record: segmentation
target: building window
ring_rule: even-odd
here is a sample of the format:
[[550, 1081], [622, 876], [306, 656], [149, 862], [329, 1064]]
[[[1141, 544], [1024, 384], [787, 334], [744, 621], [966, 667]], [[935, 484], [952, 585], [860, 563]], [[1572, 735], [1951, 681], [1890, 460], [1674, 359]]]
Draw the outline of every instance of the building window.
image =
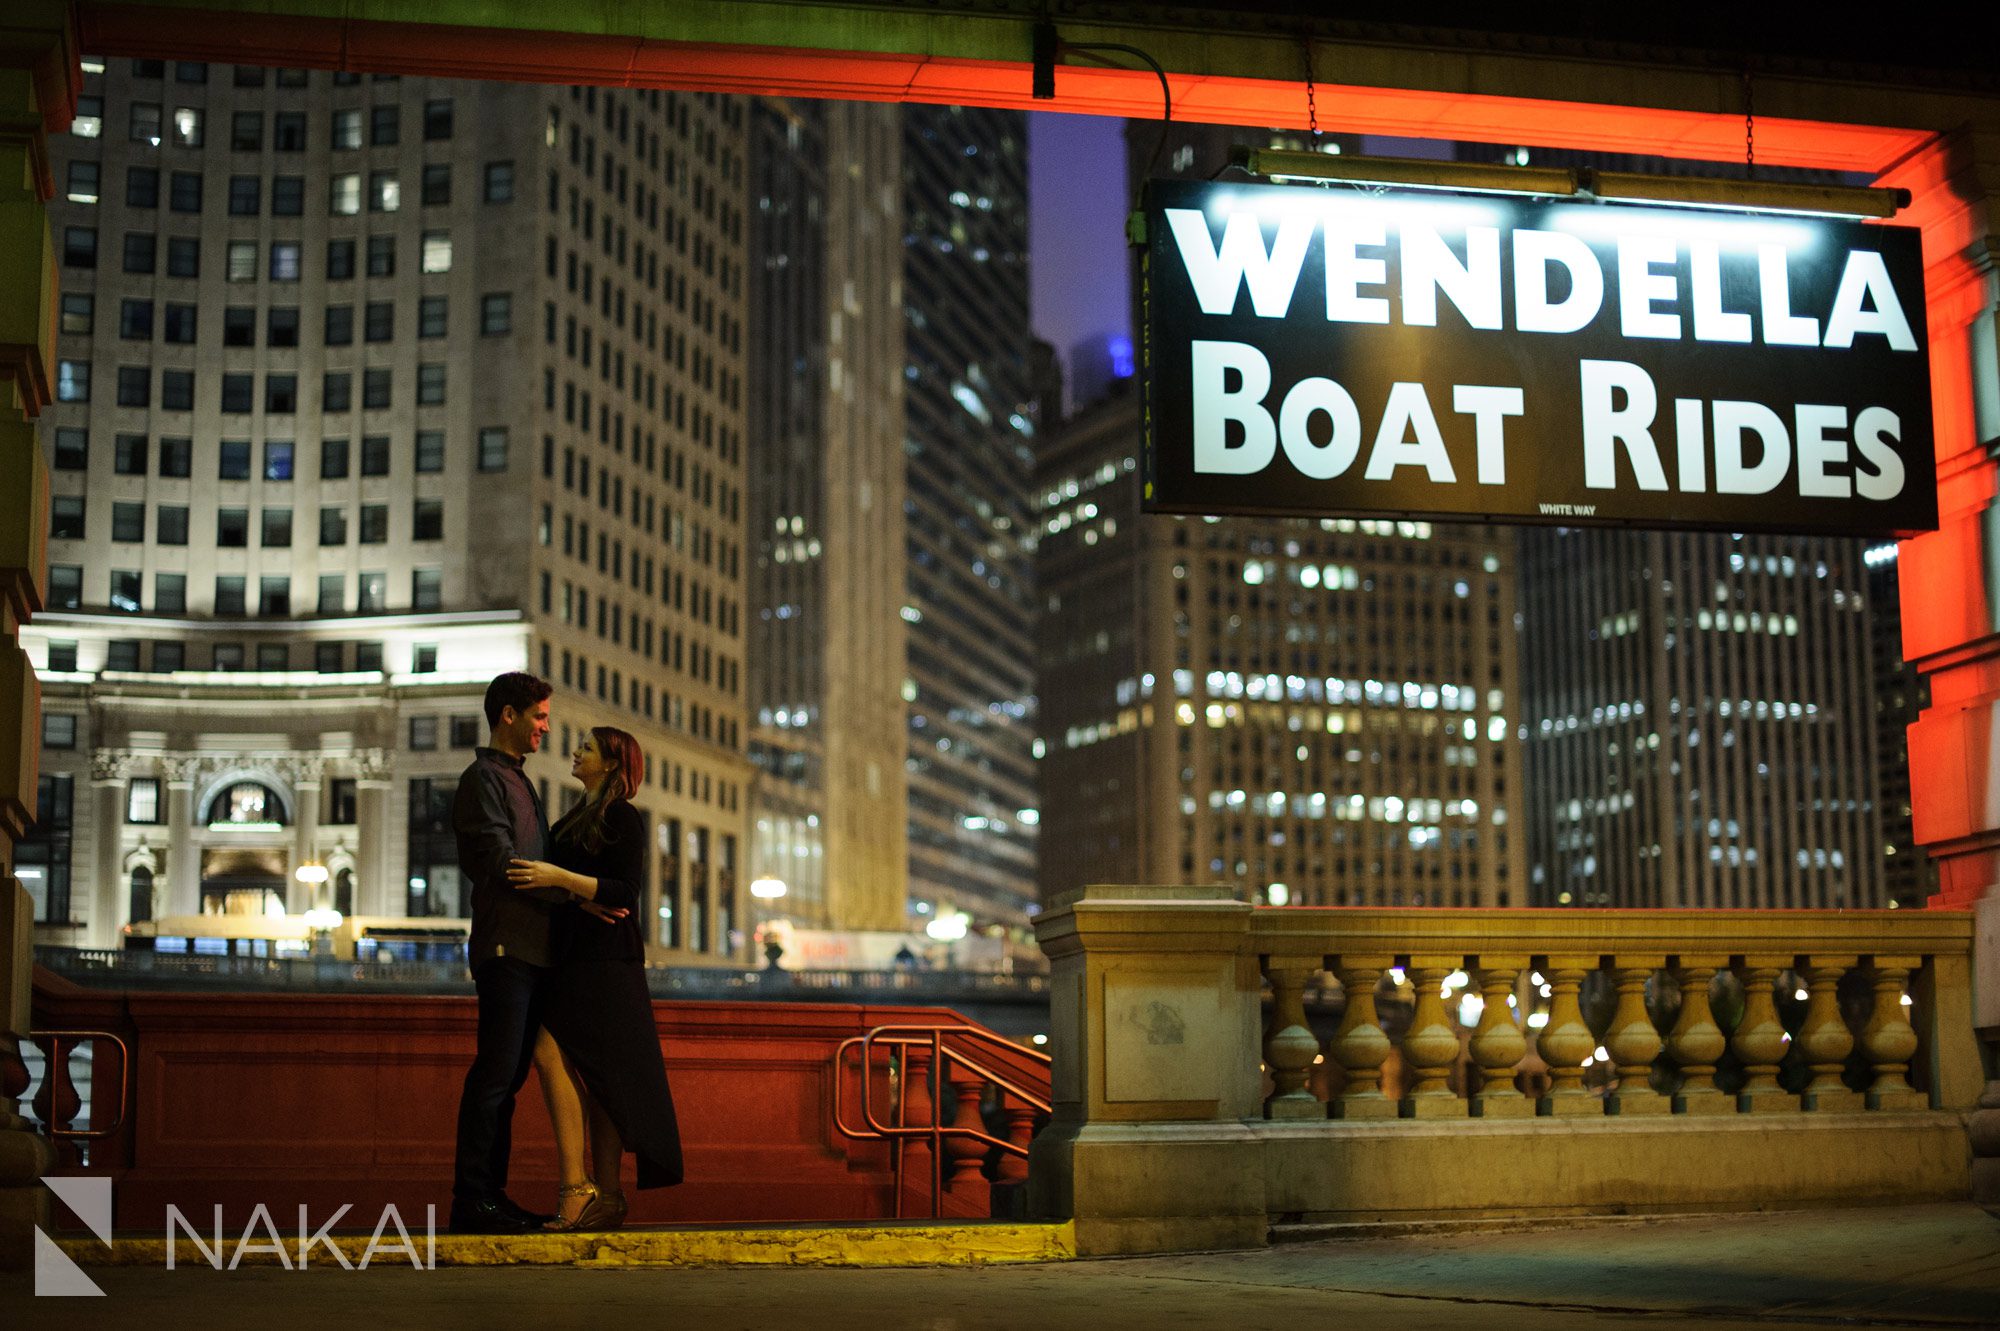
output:
[[447, 164], [430, 164], [423, 167], [421, 189], [422, 203], [427, 206], [447, 206], [451, 200], [451, 167]]
[[64, 229], [64, 265], [71, 267], [91, 269], [96, 268], [97, 242], [96, 228], [71, 226]]
[[353, 338], [353, 305], [328, 305], [325, 310], [324, 321], [323, 344], [327, 346], [340, 346], [351, 345]]
[[412, 571], [412, 608], [416, 610], [435, 610], [441, 608], [442, 572], [438, 568], [419, 568]]
[[151, 234], [127, 233], [124, 239], [123, 254], [123, 271], [132, 274], [152, 274], [156, 269], [156, 238]]
[[392, 146], [399, 142], [400, 109], [397, 105], [373, 106], [370, 116], [370, 138], [372, 146]]
[[50, 538], [61, 540], [78, 540], [86, 538], [86, 499], [81, 495], [55, 495], [50, 500]]
[[514, 163], [510, 161], [488, 162], [484, 170], [484, 201], [488, 203], [510, 203], [514, 196]]
[[272, 281], [290, 282], [299, 280], [301, 273], [301, 245], [297, 242], [273, 242], [270, 253], [269, 275]]
[[414, 500], [412, 540], [431, 541], [443, 539], [443, 504], [441, 500], [427, 499]]
[[103, 98], [99, 96], [84, 95], [78, 98], [77, 111], [70, 127], [70, 133], [76, 137], [93, 139], [101, 136], [102, 130]]
[[229, 241], [226, 248], [226, 275], [229, 282], [255, 281], [257, 275], [257, 244], [252, 241]]
[[217, 546], [223, 548], [243, 548], [248, 546], [248, 510], [240, 508], [220, 508], [217, 514]]
[[424, 233], [422, 239], [421, 270], [426, 273], [444, 273], [450, 271], [452, 263], [452, 242], [448, 232], [434, 231]]
[[[232, 176], [229, 182], [228, 213], [233, 216], [257, 216], [261, 209], [261, 179], [256, 176]], [[174, 209], [183, 212], [179, 201], [182, 173], [174, 173]], [[194, 212], [199, 210], [199, 176], [194, 176], [197, 191]]]
[[159, 441], [159, 475], [168, 478], [186, 478], [191, 476], [192, 454], [192, 439], [181, 437], [162, 437]]
[[160, 404], [163, 410], [184, 412], [193, 410], [194, 386], [194, 372], [190, 370], [169, 370], [162, 371]]
[[[285, 575], [260, 577], [260, 615], [271, 617], [283, 617], [291, 614], [290, 580]], [[285, 650], [280, 644], [279, 651]], [[265, 651], [260, 647], [260, 655]]]
[[368, 302], [365, 309], [364, 337], [369, 342], [385, 342], [394, 339], [394, 303], [390, 301]]
[[388, 171], [377, 171], [369, 173], [368, 204], [370, 212], [388, 213], [398, 211], [400, 206], [400, 185], [395, 173]]
[[77, 643], [73, 641], [65, 641], [51, 640], [48, 645], [47, 669], [52, 672], [67, 673], [77, 670]]
[[132, 209], [153, 209], [158, 207], [159, 178], [158, 169], [147, 167], [129, 167], [126, 176], [126, 205]]
[[77, 717], [71, 713], [45, 712], [43, 719], [42, 743], [46, 748], [67, 750], [76, 748], [77, 730]]
[[[162, 613], [184, 613], [186, 609], [186, 575], [178, 573], [157, 573], [155, 577], [154, 609]], [[156, 671], [170, 668], [160, 663], [172, 648], [173, 669], [179, 669], [179, 655], [182, 645], [178, 642], [164, 642], [155, 647]]]
[[409, 717], [409, 749], [417, 751], [436, 750], [438, 738], [438, 724], [436, 716], [417, 716]]
[[419, 473], [439, 473], [444, 470], [446, 453], [444, 432], [435, 430], [425, 430], [416, 432], [415, 443], [415, 471]]
[[290, 670], [290, 652], [287, 643], [261, 643], [257, 649], [257, 669], [262, 672], [284, 672]]
[[76, 609], [81, 605], [82, 566], [51, 565], [49, 569], [49, 607], [53, 609]]
[[509, 334], [512, 328], [511, 313], [511, 293], [490, 293], [483, 296], [481, 302], [481, 334], [487, 336]]
[[218, 478], [222, 480], [246, 480], [250, 479], [251, 446], [248, 440], [222, 440], [219, 445], [219, 456]]
[[93, 161], [74, 160], [70, 163], [67, 172], [67, 197], [69, 202], [81, 205], [96, 205], [99, 199], [100, 165]]
[[418, 401], [420, 405], [438, 405], [446, 402], [446, 366], [441, 363], [419, 364], [418, 387]]
[[133, 141], [147, 143], [158, 147], [162, 136], [162, 109], [159, 103], [134, 102], [129, 107], [129, 138]]
[[155, 543], [163, 546], [186, 546], [188, 542], [189, 510], [186, 505], [162, 505], [156, 510]]
[[344, 173], [331, 177], [329, 212], [334, 215], [358, 215], [361, 209], [361, 181], [358, 173]]
[[86, 430], [72, 427], [58, 428], [55, 433], [54, 466], [55, 470], [83, 471], [88, 469], [88, 434]]
[[321, 441], [320, 479], [345, 479], [350, 474], [350, 444], [346, 438], [331, 438]]
[[[348, 539], [348, 525], [345, 507], [326, 506], [321, 508], [319, 522], [319, 542], [321, 546], [344, 546]], [[332, 575], [337, 600], [339, 596], [340, 576]], [[322, 579], [322, 593], [324, 597], [327, 579]]]
[[272, 347], [295, 347], [299, 345], [300, 314], [297, 306], [274, 306], [269, 309], [267, 316], [267, 327], [266, 344]]
[[44, 774], [38, 779], [35, 823], [15, 848], [14, 872], [33, 897], [36, 922], [67, 923], [70, 912], [70, 870], [73, 800], [73, 777], [67, 774]]
[[331, 148], [335, 150], [359, 149], [362, 145], [362, 133], [361, 114], [358, 109], [334, 110], [331, 125]]
[[506, 427], [485, 427], [480, 430], [478, 440], [478, 469], [482, 472], [502, 472], [508, 468], [508, 431]]
[[[244, 650], [241, 644], [232, 644], [218, 643], [213, 647], [211, 657], [212, 669], [218, 671], [242, 671], [245, 663]], [[241, 614], [240, 604], [234, 613]]]
[[289, 440], [272, 440], [265, 444], [263, 476], [268, 481], [289, 481], [294, 478], [295, 462], [295, 443]]
[[328, 241], [327, 258], [327, 279], [332, 280], [345, 280], [354, 278], [356, 267], [356, 242], [352, 239], [337, 239]]
[[297, 400], [297, 376], [293, 374], [269, 374], [266, 379], [266, 412], [273, 414], [290, 414], [296, 412]]
[[138, 502], [117, 501], [112, 504], [112, 540], [117, 543], [143, 543], [145, 539], [145, 504]]
[[[169, 207], [172, 211], [184, 213], [199, 213], [203, 205], [203, 178], [198, 172], [175, 172], [170, 173]], [[254, 215], [256, 211], [255, 200], [253, 196], [250, 212]], [[249, 178], [254, 192], [257, 182], [255, 178]]]
[[[337, 615], [344, 610], [345, 585], [343, 574], [324, 574], [319, 577], [316, 610], [320, 615]], [[340, 645], [336, 643], [320, 643], [317, 650], [321, 673], [336, 673], [340, 670], [339, 661]], [[333, 664], [330, 668], [325, 664], [329, 647], [333, 652]]]
[[391, 462], [391, 446], [390, 437], [385, 435], [372, 435], [363, 437], [362, 447], [361, 472], [362, 476], [385, 476], [389, 474]]
[[449, 140], [453, 135], [453, 102], [449, 99], [427, 100], [424, 109], [424, 138], [428, 141]]
[[220, 410], [227, 414], [248, 414], [254, 410], [254, 376], [248, 373], [224, 374], [221, 378]]
[[117, 404], [122, 407], [146, 407], [150, 405], [150, 389], [151, 373], [150, 368], [125, 366], [117, 370]]
[[359, 544], [383, 544], [388, 540], [388, 507], [384, 504], [365, 504], [360, 507]]
[[247, 347], [255, 345], [256, 333], [256, 308], [249, 306], [228, 306], [224, 312], [223, 343], [224, 347]]
[[293, 520], [293, 509], [286, 508], [265, 508], [262, 513], [261, 545], [266, 548], [289, 548], [292, 544]]
[[167, 244], [167, 276], [178, 278], [198, 278], [200, 274], [200, 242], [198, 238], [184, 237], [169, 237]]
[[128, 804], [126, 821], [133, 824], [154, 825], [160, 823], [160, 784], [158, 778], [135, 778], [128, 785]]
[[303, 215], [304, 178], [299, 176], [277, 176], [272, 181], [272, 215], [279, 217], [298, 217]]
[[[386, 610], [386, 596], [387, 574], [383, 572], [364, 572], [359, 575], [358, 586], [358, 610], [362, 613], [378, 613]], [[379, 669], [379, 663], [375, 665], [364, 665], [366, 648], [372, 644], [365, 644], [358, 650], [364, 654], [357, 657], [356, 670]], [[374, 645], [379, 660], [379, 643]]]
[[452, 779], [418, 779], [410, 782], [406, 913], [411, 916], [460, 917], [470, 914], [471, 891], [463, 891], [451, 816], [456, 784]]
[[420, 644], [414, 646], [411, 673], [416, 674], [437, 673], [438, 649], [435, 644]]
[[[150, 340], [153, 334], [153, 301], [126, 299], [120, 302], [120, 338], [131, 340]], [[92, 298], [88, 295], [78, 296], [64, 295], [63, 300], [63, 332], [89, 333], [90, 329]], [[74, 301], [82, 301], [81, 327], [72, 327]]]
[[231, 147], [234, 152], [254, 152], [262, 150], [264, 118], [261, 112], [249, 111], [234, 112], [231, 121]]
[[195, 148], [203, 146], [204, 139], [203, 128], [204, 113], [198, 108], [176, 107], [173, 116], [173, 139], [177, 146]]
[[392, 372], [386, 368], [365, 370], [363, 377], [363, 407], [369, 409], [388, 409], [392, 404]]
[[134, 866], [129, 877], [128, 900], [128, 922], [134, 924], [150, 922], [153, 918], [154, 873], [152, 869], [142, 864]]
[[108, 642], [105, 671], [119, 673], [136, 673], [140, 670], [139, 641], [132, 639], [118, 639]]
[[322, 402], [322, 412], [328, 414], [349, 412], [352, 407], [352, 386], [351, 375], [346, 372], [328, 372], [323, 377]]
[[[352, 825], [356, 822], [358, 805], [358, 785], [356, 779], [335, 777], [328, 782], [328, 811], [326, 821], [332, 825]], [[336, 662], [340, 644], [322, 644], [336, 648]]]
[[419, 299], [419, 334], [422, 339], [439, 338], [447, 335], [448, 319], [448, 299], [443, 296], [426, 296]]
[[481, 717], [467, 715], [450, 717], [449, 743], [453, 749], [470, 749], [478, 747], [484, 737], [481, 728]]
[[[141, 610], [142, 574], [135, 570], [113, 570], [110, 575], [108, 601], [112, 608], [126, 612], [135, 613]], [[135, 647], [130, 667], [112, 667], [137, 670]]]
[[198, 308], [195, 304], [170, 302], [165, 305], [163, 336], [167, 344], [192, 344], [197, 340]]
[[395, 241], [393, 236], [370, 236], [367, 242], [367, 267], [369, 276], [393, 276], [395, 272]]
[[185, 84], [205, 85], [208, 79], [208, 65], [204, 62], [183, 62], [176, 62], [175, 71], [176, 82]]
[[216, 615], [242, 616], [246, 611], [246, 582], [242, 576], [225, 575], [216, 577], [215, 583], [214, 602]]
[[272, 143], [274, 151], [292, 153], [305, 151], [307, 114], [300, 112], [279, 112], [274, 115]]
[[149, 440], [144, 434], [120, 434], [114, 437], [114, 473], [120, 475], [146, 475], [148, 470]]

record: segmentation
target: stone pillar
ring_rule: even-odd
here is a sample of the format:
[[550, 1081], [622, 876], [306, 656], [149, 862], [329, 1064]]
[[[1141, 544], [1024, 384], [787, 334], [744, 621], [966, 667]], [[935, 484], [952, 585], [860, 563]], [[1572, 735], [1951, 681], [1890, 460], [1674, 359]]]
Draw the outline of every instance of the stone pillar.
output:
[[1995, 440], [2000, 440], [2000, 185], [2000, 128], [1989, 123], [1964, 128], [1907, 159], [1878, 183], [1911, 189], [1914, 203], [1897, 220], [1922, 226], [1926, 260], [1939, 530], [1902, 543], [1899, 560], [1904, 655], [1926, 675], [1932, 701], [1909, 731], [1914, 835], [1939, 866], [1940, 890], [1930, 906], [1979, 911], [1974, 1026], [1983, 1044], [1989, 1086], [1972, 1123], [1975, 1198], [2000, 1203], [2000, 561], [2000, 486], [1996, 486]]
[[119, 755], [94, 754], [91, 784], [92, 815], [95, 833], [88, 930], [84, 936], [86, 947], [117, 948], [127, 912], [122, 847], [126, 809], [127, 778]]
[[287, 912], [296, 916], [320, 903], [320, 897], [328, 895], [323, 886], [301, 882], [296, 876], [296, 869], [309, 862], [323, 862], [316, 849], [322, 793], [322, 764], [316, 755], [299, 761], [295, 771], [293, 874], [287, 882]]
[[160, 896], [162, 915], [194, 915], [201, 911], [199, 856], [193, 802], [194, 770], [187, 760], [168, 760], [164, 765], [167, 794], [167, 881], [165, 891]]
[[1093, 886], [1055, 899], [1036, 921], [1037, 939], [1051, 960], [1052, 1120], [1032, 1145], [1028, 1184], [1031, 1215], [1073, 1219], [1078, 1252], [1088, 1255], [1252, 1247], [1263, 1244], [1268, 1225], [1262, 1144], [1245, 1119], [1262, 1120], [1259, 1064], [1262, 978], [1250, 935], [1251, 908], [1216, 887]]
[[30, 897], [14, 876], [14, 846], [30, 825], [36, 804], [41, 717], [38, 681], [19, 643], [19, 630], [44, 604], [49, 481], [33, 422], [50, 400], [57, 283], [45, 207], [55, 188], [47, 157], [47, 134], [64, 131], [73, 117], [81, 76], [65, 0], [14, 0], [7, 11], [5, 40], [0, 42], [0, 1269], [24, 1268], [32, 1262], [34, 1226], [48, 1222], [50, 1202], [38, 1179], [54, 1164], [49, 1148], [14, 1110], [20, 1042], [28, 1029], [33, 915]]
[[[389, 851], [392, 839], [388, 815], [390, 786], [385, 773], [381, 775], [363, 775], [357, 782], [356, 908], [358, 914], [401, 916], [407, 914], [407, 883], [391, 874]], [[364, 773], [379, 769], [364, 766]]]

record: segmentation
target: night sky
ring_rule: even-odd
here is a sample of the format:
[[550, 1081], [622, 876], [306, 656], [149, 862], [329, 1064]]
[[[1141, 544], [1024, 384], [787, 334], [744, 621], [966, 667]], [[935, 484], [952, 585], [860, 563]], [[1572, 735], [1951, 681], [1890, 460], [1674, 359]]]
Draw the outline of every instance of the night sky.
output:
[[1029, 116], [1031, 308], [1034, 332], [1064, 355], [1079, 341], [1100, 333], [1129, 334], [1129, 252], [1123, 239], [1128, 200], [1122, 119], [1041, 112]]

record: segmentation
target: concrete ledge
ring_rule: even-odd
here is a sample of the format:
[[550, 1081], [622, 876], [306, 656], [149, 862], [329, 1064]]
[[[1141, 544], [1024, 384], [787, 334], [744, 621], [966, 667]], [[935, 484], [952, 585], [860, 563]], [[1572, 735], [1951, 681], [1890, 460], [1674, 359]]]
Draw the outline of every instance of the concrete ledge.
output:
[[[356, 1268], [367, 1255], [369, 1267], [534, 1266], [661, 1267], [758, 1266], [880, 1268], [928, 1266], [973, 1266], [1069, 1260], [1077, 1255], [1072, 1227], [1066, 1223], [998, 1223], [870, 1222], [851, 1224], [617, 1230], [603, 1233], [502, 1236], [427, 1234], [421, 1212], [404, 1218], [412, 1245], [405, 1249], [392, 1225], [370, 1253], [371, 1235], [353, 1232], [329, 1235], [312, 1246], [310, 1267], [337, 1268], [342, 1264], [329, 1247]], [[87, 1238], [65, 1238], [58, 1245], [80, 1265], [94, 1267], [166, 1267], [167, 1245], [163, 1237], [121, 1236], [108, 1246]], [[222, 1266], [298, 1267], [300, 1238], [279, 1228], [277, 1241], [261, 1225], [248, 1236], [225, 1232], [220, 1257]], [[175, 1235], [175, 1268], [207, 1269], [212, 1263], [184, 1234]], [[213, 1233], [204, 1236], [212, 1253], [216, 1247]]]
[[1054, 1123], [1038, 1138], [1029, 1176], [1032, 1191], [1038, 1169], [1070, 1184], [1067, 1190], [1050, 1189], [1035, 1198], [1039, 1212], [1045, 1215], [1070, 1202], [1077, 1255], [1090, 1256], [1199, 1251], [1263, 1247], [1269, 1228], [1263, 1163], [1264, 1145], [1250, 1125], [1234, 1122], [1207, 1123], [1093, 1123], [1079, 1127]]
[[1263, 1142], [1263, 1176], [1271, 1218], [1307, 1222], [1380, 1222], [1504, 1217], [1754, 1210], [1965, 1199], [1971, 1185], [1969, 1144], [1963, 1116], [1948, 1112], [1758, 1117], [1754, 1120], [1598, 1119], [1257, 1123], [1248, 1125]]

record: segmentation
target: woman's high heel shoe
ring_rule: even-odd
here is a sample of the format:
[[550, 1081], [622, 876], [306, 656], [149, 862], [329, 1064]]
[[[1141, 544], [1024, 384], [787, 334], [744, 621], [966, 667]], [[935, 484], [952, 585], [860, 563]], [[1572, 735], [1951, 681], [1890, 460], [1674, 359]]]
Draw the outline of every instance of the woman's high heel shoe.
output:
[[[558, 1189], [559, 1201], [558, 1214], [543, 1227], [548, 1231], [569, 1231], [583, 1227], [583, 1222], [601, 1202], [597, 1187], [593, 1182], [587, 1181], [574, 1185], [560, 1185]], [[574, 1219], [565, 1221], [561, 1214], [561, 1200], [575, 1197], [585, 1197], [589, 1199], [579, 1211]]]
[[607, 1196], [593, 1187], [593, 1195], [591, 1200], [568, 1228], [580, 1231], [602, 1231], [620, 1228], [624, 1222], [628, 1207], [623, 1193]]

